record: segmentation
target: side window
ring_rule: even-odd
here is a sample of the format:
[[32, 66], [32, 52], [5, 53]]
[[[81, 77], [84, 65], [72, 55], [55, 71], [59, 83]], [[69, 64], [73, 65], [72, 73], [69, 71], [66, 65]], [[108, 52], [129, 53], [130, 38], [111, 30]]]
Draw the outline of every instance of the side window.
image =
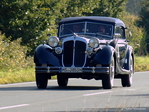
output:
[[116, 27], [115, 29], [115, 33], [120, 33], [121, 35], [120, 39], [121, 38], [124, 39], [125, 37], [124, 32], [124, 28], [120, 27]]

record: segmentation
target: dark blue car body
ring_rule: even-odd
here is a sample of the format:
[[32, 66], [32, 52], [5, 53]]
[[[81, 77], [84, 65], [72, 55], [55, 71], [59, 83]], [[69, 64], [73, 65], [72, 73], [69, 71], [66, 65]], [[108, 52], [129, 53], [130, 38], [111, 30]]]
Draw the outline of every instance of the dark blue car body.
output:
[[[111, 89], [113, 85], [114, 78], [120, 78], [122, 83], [122, 87], [130, 87], [132, 84], [132, 78], [134, 71], [134, 58], [133, 49], [128, 43], [126, 35], [126, 27], [124, 23], [119, 19], [111, 17], [92, 16], [88, 16], [84, 17], [71, 17], [63, 19], [59, 22], [57, 37], [52, 35], [47, 42], [40, 45], [36, 48], [34, 57], [36, 78], [36, 83], [38, 88], [46, 88], [48, 80], [52, 76], [57, 75], [58, 86], [67, 86], [69, 78], [74, 78], [91, 79], [102, 80], [102, 85], [104, 89]], [[74, 31], [74, 26], [79, 26], [80, 30], [79, 32]], [[100, 27], [104, 27], [104, 32], [100, 32]]]

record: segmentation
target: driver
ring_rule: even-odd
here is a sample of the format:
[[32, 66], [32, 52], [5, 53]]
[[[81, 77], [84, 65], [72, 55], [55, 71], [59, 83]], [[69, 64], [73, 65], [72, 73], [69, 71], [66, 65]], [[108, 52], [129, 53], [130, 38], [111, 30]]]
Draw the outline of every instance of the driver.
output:
[[105, 34], [106, 32], [105, 26], [101, 25], [100, 25], [98, 29], [99, 33]]

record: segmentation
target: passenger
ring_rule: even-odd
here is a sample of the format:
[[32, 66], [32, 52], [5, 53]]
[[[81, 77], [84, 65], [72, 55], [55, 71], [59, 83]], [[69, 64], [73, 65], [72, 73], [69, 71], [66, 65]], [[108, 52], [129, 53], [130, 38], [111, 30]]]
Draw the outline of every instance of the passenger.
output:
[[81, 28], [80, 25], [73, 25], [73, 31], [74, 33], [78, 33], [81, 32]]

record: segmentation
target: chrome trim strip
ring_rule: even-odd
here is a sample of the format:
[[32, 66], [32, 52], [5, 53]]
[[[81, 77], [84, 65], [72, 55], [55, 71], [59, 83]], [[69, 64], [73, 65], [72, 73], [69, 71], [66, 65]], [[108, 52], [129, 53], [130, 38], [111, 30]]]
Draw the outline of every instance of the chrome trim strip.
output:
[[[61, 71], [63, 70], [61, 69], [66, 68], [78, 68], [82, 69], [82, 72], [80, 73], [94, 73], [92, 74], [96, 73], [100, 73], [109, 74], [109, 67], [51, 67], [47, 66], [49, 67], [42, 66], [44, 67], [40, 66], [36, 66], [35, 68], [35, 72], [38, 73], [66, 73]], [[73, 73], [71, 72], [66, 72], [69, 73]], [[75, 73], [79, 73], [77, 72], [72, 72]]]

